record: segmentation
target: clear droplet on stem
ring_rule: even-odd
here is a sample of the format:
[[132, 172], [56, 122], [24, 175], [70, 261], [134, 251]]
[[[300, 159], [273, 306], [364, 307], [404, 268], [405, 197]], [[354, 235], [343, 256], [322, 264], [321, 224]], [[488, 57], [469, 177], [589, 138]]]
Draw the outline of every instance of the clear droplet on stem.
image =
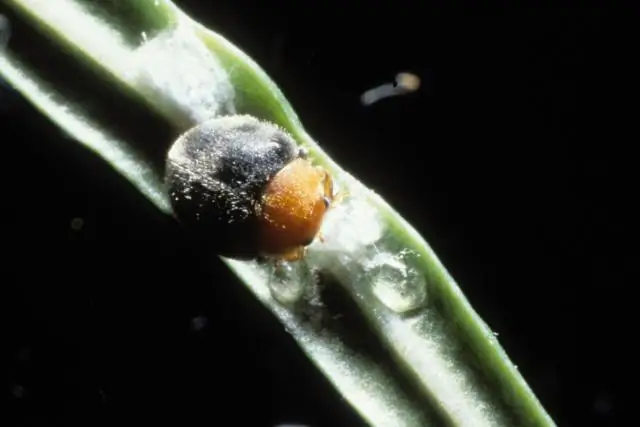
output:
[[273, 297], [279, 302], [284, 305], [291, 305], [298, 301], [303, 295], [307, 285], [311, 285], [312, 275], [308, 264], [302, 261], [289, 262], [281, 261], [273, 264], [268, 280], [269, 288]]
[[407, 251], [396, 254], [382, 252], [377, 254], [367, 263], [367, 274], [372, 285], [372, 290], [374, 294], [382, 303], [395, 312], [402, 313], [416, 309], [425, 303], [427, 296], [427, 287], [426, 280], [423, 274], [409, 263], [411, 256]]

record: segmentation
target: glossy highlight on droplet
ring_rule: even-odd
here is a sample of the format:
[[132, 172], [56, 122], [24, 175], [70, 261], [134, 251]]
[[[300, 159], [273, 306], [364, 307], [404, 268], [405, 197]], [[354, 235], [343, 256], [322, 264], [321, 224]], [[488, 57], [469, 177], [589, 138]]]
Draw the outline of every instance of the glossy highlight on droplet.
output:
[[371, 283], [373, 293], [383, 304], [395, 312], [402, 313], [414, 310], [424, 305], [427, 298], [427, 284], [424, 275], [417, 269], [411, 266], [411, 258], [416, 256], [408, 251], [403, 251], [397, 254], [382, 252], [375, 255], [367, 264], [367, 276]]
[[305, 262], [297, 261], [292, 262], [282, 261], [272, 263], [274, 264], [268, 279], [268, 286], [273, 298], [281, 304], [286, 305], [292, 305], [301, 299], [305, 292], [306, 286], [311, 285], [313, 278], [309, 267]]

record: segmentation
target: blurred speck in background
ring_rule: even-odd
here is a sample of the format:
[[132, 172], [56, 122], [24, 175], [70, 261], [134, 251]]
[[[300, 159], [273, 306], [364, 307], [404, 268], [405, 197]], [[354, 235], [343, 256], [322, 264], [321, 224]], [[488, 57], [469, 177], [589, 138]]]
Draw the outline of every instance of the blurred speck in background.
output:
[[406, 94], [417, 91], [420, 87], [421, 83], [420, 77], [414, 74], [406, 72], [402, 72], [397, 74], [393, 82], [391, 83], [386, 83], [368, 90], [362, 94], [361, 99], [363, 105], [367, 106], [386, 98]]

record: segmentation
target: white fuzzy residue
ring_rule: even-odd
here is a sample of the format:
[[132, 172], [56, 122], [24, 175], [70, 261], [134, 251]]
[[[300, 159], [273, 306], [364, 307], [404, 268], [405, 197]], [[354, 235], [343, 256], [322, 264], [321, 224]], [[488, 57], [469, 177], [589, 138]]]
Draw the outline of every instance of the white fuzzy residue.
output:
[[141, 93], [152, 103], [170, 104], [194, 122], [199, 122], [214, 115], [235, 113], [233, 88], [226, 72], [218, 60], [188, 26], [181, 23], [152, 37], [144, 32], [140, 33], [141, 46], [132, 46], [111, 23], [91, 11], [90, 7], [74, 0], [21, 0], [20, 4], [25, 10], [51, 26], [50, 31], [62, 40], [66, 41], [102, 66], [116, 78]]
[[384, 225], [376, 209], [367, 202], [367, 197], [370, 191], [362, 186], [359, 182], [347, 173], [343, 173], [339, 176], [334, 178], [339, 191], [346, 193], [346, 198], [326, 214], [321, 231], [324, 237], [323, 242], [317, 240], [309, 247], [312, 260], [318, 254], [338, 256], [342, 254], [354, 259], [361, 259], [360, 254], [382, 238], [384, 231]]
[[133, 85], [144, 92], [155, 95], [162, 94], [165, 100], [171, 102], [188, 116], [195, 123], [199, 123], [213, 116], [233, 114], [236, 112], [234, 104], [234, 90], [228, 74], [220, 62], [194, 33], [188, 26], [179, 25], [146, 40], [133, 54], [130, 71], [126, 74]]

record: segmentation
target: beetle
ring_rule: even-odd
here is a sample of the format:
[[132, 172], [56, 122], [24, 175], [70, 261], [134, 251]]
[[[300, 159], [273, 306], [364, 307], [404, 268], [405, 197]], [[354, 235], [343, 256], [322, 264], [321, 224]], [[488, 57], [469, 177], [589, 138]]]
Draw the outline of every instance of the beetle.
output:
[[292, 136], [278, 126], [247, 115], [235, 115], [214, 118], [204, 121], [179, 136], [167, 153], [165, 179], [174, 215], [196, 239], [201, 241], [220, 255], [237, 259], [269, 259], [293, 261], [303, 258], [307, 247], [317, 238], [324, 216], [337, 200], [332, 177], [327, 170], [312, 163], [308, 158], [306, 151], [298, 147]]

